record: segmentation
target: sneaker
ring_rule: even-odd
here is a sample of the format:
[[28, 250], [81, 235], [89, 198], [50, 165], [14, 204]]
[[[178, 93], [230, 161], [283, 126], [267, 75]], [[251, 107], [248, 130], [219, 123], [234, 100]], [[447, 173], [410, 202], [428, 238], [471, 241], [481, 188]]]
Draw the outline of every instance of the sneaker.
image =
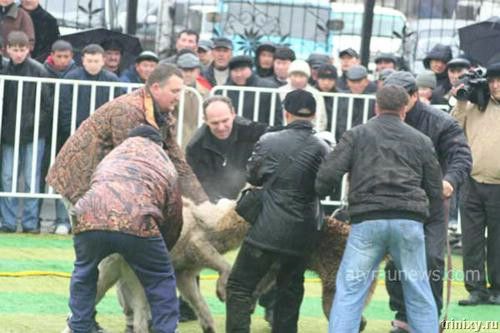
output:
[[54, 231], [54, 234], [61, 235], [68, 235], [70, 231], [70, 227], [65, 224], [58, 224]]
[[409, 327], [407, 323], [403, 321], [399, 320], [393, 320], [391, 323], [392, 329], [388, 332], [393, 333], [409, 333]]
[[463, 306], [473, 306], [483, 304], [491, 304], [488, 298], [488, 295], [484, 295], [477, 292], [472, 292], [474, 293], [470, 293], [467, 299], [463, 299], [458, 301], [458, 305]]
[[3, 233], [14, 233], [17, 231], [14, 229], [10, 229], [9, 227], [5, 226], [1, 226], [0, 228], [0, 232]]

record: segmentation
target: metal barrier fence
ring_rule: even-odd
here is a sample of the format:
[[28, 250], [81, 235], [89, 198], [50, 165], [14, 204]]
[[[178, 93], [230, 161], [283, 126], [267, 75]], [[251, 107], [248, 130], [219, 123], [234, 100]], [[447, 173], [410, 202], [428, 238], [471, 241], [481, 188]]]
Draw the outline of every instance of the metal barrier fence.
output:
[[[12, 185], [8, 189], [1, 188], [0, 197], [37, 198], [61, 198], [50, 187], [47, 192], [43, 189], [37, 190], [37, 178], [45, 177], [44, 173], [37, 177], [37, 170], [41, 168], [41, 153], [49, 154], [50, 166], [56, 157], [58, 139], [63, 129], [59, 125], [61, 106], [70, 104], [71, 122], [67, 129], [68, 135], [73, 134], [77, 127], [77, 121], [82, 105], [81, 95], [88, 103], [88, 116], [95, 111], [98, 96], [102, 97], [104, 92], [105, 102], [114, 99], [118, 94], [127, 93], [143, 86], [139, 84], [134, 84], [118, 82], [106, 82], [42, 78], [12, 76], [0, 75], [0, 146], [4, 151], [8, 145], [13, 148], [12, 165], [0, 165], [3, 169], [12, 167]], [[7, 100], [14, 97], [5, 93], [11, 93], [13, 86], [16, 90], [15, 103], [15, 123], [7, 125], [3, 123], [6, 113], [14, 110], [4, 110]], [[182, 142], [185, 97], [185, 93], [180, 95], [178, 118], [176, 135], [179, 142]], [[185, 91], [193, 93], [198, 100], [198, 125], [201, 121], [203, 97], [193, 88], [185, 87]], [[20, 131], [27, 115], [33, 117], [33, 130], [29, 133]], [[27, 90], [35, 95], [32, 109], [27, 101], [31, 96], [23, 96], [23, 92]], [[40, 122], [48, 111], [49, 121], [45, 125], [49, 124], [51, 128], [43, 128], [44, 122]], [[4, 132], [13, 128], [14, 137], [7, 140]], [[20, 177], [20, 165], [25, 167], [22, 177], [23, 183], [19, 183]], [[39, 136], [41, 130], [48, 131], [49, 135], [45, 138]], [[28, 193], [18, 190], [22, 184], [29, 188]], [[24, 152], [27, 148], [32, 152], [28, 162], [24, 157], [30, 155]], [[61, 90], [71, 93], [69, 100], [65, 94], [61, 95]], [[32, 115], [27, 114], [32, 111]]]
[[[17, 84], [16, 109], [16, 118], [14, 126], [15, 137], [13, 145], [12, 185], [10, 189], [2, 189], [0, 197], [37, 198], [60, 198], [60, 195], [54, 193], [52, 187], [46, 191], [36, 191], [36, 168], [30, 168], [29, 175], [24, 174], [24, 182], [29, 184], [29, 192], [19, 191], [19, 166], [22, 159], [21, 152], [22, 145], [21, 136], [27, 133], [21, 133], [21, 123], [23, 112], [23, 91], [26, 84], [35, 85], [34, 124], [32, 138], [32, 148], [31, 165], [37, 165], [39, 159], [38, 150], [40, 144], [39, 129], [42, 104], [48, 102], [42, 100], [42, 89], [50, 88], [50, 94], [48, 98], [58, 102], [51, 103], [52, 107], [50, 111], [52, 118], [50, 147], [44, 151], [50, 154], [50, 166], [54, 161], [56, 154], [58, 136], [60, 129], [58, 125], [60, 108], [61, 100], [61, 89], [71, 87], [72, 97], [70, 134], [74, 133], [77, 127], [78, 93], [86, 88], [90, 88], [89, 102], [89, 115], [93, 113], [96, 105], [95, 100], [100, 88], [108, 88], [107, 100], [114, 99], [118, 89], [122, 89], [124, 93], [143, 86], [138, 84], [57, 79], [10, 76], [0, 75], [0, 147], [4, 147], [3, 136], [4, 100], [12, 97], [5, 95], [5, 85], [13, 82]], [[326, 130], [332, 133], [335, 137], [339, 138], [343, 132], [361, 123], [365, 123], [373, 114], [375, 96], [371, 95], [363, 95], [340, 93], [317, 93], [325, 102], [325, 106], [328, 111], [328, 120], [329, 126]], [[211, 90], [210, 95], [219, 94], [232, 97], [238, 115], [242, 116], [244, 112], [245, 102], [248, 93], [252, 93], [253, 103], [251, 119], [258, 120], [260, 111], [259, 104], [263, 94], [270, 94], [269, 125], [275, 125], [276, 112], [281, 112], [279, 90], [266, 88], [230, 86], [216, 86]], [[183, 138], [186, 112], [195, 113], [198, 127], [203, 123], [203, 98], [197, 90], [186, 86], [185, 91], [181, 94], [178, 108], [176, 137], [179, 144], [183, 144]], [[347, 203], [347, 175], [342, 182], [341, 191], [334, 197], [327, 197], [323, 204], [339, 206]], [[186, 110], [185, 105], [187, 91], [197, 98], [197, 110]], [[448, 105], [439, 106], [444, 111], [449, 109]]]

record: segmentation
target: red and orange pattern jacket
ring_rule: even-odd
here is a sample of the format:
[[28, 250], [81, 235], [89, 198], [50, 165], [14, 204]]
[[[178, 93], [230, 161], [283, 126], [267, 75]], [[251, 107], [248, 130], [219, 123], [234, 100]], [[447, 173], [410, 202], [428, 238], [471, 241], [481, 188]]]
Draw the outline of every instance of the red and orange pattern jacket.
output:
[[163, 236], [167, 243], [178, 238], [182, 225], [182, 201], [177, 181], [178, 176], [174, 166], [165, 152], [159, 145], [146, 138], [137, 137], [127, 139], [121, 144], [110, 152], [98, 165], [92, 177], [90, 189], [76, 204], [75, 209], [79, 220], [74, 227], [75, 234], [87, 231], [97, 230], [116, 231], [140, 237], [156, 237]]

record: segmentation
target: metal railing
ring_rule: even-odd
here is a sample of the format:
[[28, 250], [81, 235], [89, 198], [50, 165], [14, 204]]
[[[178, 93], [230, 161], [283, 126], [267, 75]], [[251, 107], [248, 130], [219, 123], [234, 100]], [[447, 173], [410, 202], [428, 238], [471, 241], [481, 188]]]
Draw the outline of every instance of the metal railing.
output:
[[[42, 166], [39, 162], [38, 152], [43, 138], [51, 145], [45, 146], [44, 153], [50, 155], [50, 166], [56, 158], [58, 137], [62, 131], [59, 125], [61, 104], [69, 102], [64, 100], [65, 96], [61, 96], [61, 89], [71, 88], [71, 120], [68, 134], [73, 134], [77, 128], [78, 108], [82, 106], [78, 99], [83, 89], [90, 89], [88, 96], [89, 107], [87, 111], [89, 116], [96, 111], [96, 99], [99, 89], [105, 88], [109, 90], [107, 94], [107, 101], [114, 99], [118, 89], [124, 93], [128, 93], [143, 86], [142, 84], [135, 84], [119, 82], [105, 82], [61, 79], [26, 77], [0, 75], [0, 148], [6, 144], [3, 131], [6, 127], [3, 123], [4, 113], [9, 111], [4, 109], [5, 100], [12, 97], [5, 95], [6, 85], [13, 83], [17, 85], [16, 109], [15, 123], [7, 126], [14, 126], [13, 150], [12, 185], [10, 189], [1, 188], [0, 197], [37, 198], [60, 198], [60, 194], [55, 194], [52, 188], [48, 188], [47, 193], [44, 188], [36, 192], [37, 184], [36, 173], [41, 171]], [[21, 131], [24, 113], [31, 111], [24, 106], [28, 96], [22, 96], [27, 84], [36, 86], [33, 116], [33, 133], [26, 133]], [[19, 167], [21, 162], [26, 163], [31, 163], [31, 173], [28, 179], [21, 179], [25, 184], [29, 184], [29, 192], [19, 191], [20, 186]], [[176, 135], [180, 144], [182, 140], [185, 98], [185, 94], [181, 93], [179, 104], [178, 118]], [[42, 112], [49, 112], [51, 127], [49, 131], [49, 135], [45, 138], [40, 137]], [[184, 90], [192, 92], [198, 100], [198, 126], [202, 121], [202, 96], [194, 89], [186, 86]], [[32, 155], [30, 161], [22, 161], [22, 152], [25, 144], [32, 144]], [[43, 97], [49, 100], [42, 100], [42, 92], [45, 88], [51, 92]], [[22, 142], [21, 137], [31, 136], [32, 140], [26, 140], [29, 142]], [[50, 104], [50, 110], [41, 110], [44, 104]], [[40, 179], [46, 175], [40, 174]]]

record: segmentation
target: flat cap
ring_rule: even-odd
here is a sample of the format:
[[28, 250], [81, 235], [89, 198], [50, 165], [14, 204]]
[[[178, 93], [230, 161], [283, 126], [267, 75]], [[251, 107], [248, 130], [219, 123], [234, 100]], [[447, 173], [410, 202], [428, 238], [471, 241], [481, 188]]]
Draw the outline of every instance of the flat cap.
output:
[[489, 77], [500, 77], [500, 62], [496, 62], [495, 63], [491, 63], [489, 66], [488, 64], [486, 76]]
[[214, 47], [212, 48], [222, 48], [233, 49], [233, 44], [231, 40], [229, 38], [225, 37], [219, 37], [214, 39], [213, 38], [213, 43]]
[[243, 55], [239, 55], [241, 56], [236, 56], [231, 59], [228, 66], [230, 70], [237, 69], [235, 68], [247, 67], [252, 68], [253, 66], [253, 61], [251, 57]]
[[322, 64], [318, 69], [318, 78], [333, 79], [337, 79], [338, 74], [337, 71], [336, 67], [330, 64]]
[[206, 51], [209, 51], [213, 49], [214, 47], [214, 43], [210, 40], [200, 40], [198, 44], [198, 49], [200, 49], [200, 48]]
[[184, 69], [191, 69], [196, 68], [201, 66], [199, 59], [197, 56], [191, 53], [186, 53], [179, 56], [176, 63], [179, 68]]
[[278, 47], [275, 52], [274, 55], [274, 57], [275, 59], [286, 60], [294, 61], [296, 58], [295, 52], [291, 49], [288, 47]]
[[142, 52], [137, 56], [135, 63], [139, 63], [143, 61], [153, 61], [158, 63], [159, 62], [159, 58], [156, 53], [147, 50]]
[[292, 91], [287, 94], [283, 102], [283, 106], [284, 110], [294, 115], [304, 117], [308, 117], [314, 115], [316, 111], [316, 101], [313, 95], [309, 92], [301, 89], [297, 89]]
[[416, 80], [414, 76], [410, 73], [405, 71], [396, 71], [387, 77], [384, 81], [384, 85], [395, 85], [400, 86], [404, 88], [408, 91], [411, 91], [416, 89]]
[[367, 77], [368, 73], [367, 69], [364, 66], [360, 65], [356, 65], [352, 67], [346, 72], [346, 76], [348, 80], [355, 81], [361, 80]]
[[314, 69], [318, 69], [321, 65], [326, 64], [331, 64], [331, 59], [327, 54], [317, 53], [311, 53], [307, 59], [307, 63]]
[[436, 76], [434, 72], [429, 70], [424, 70], [418, 74], [415, 80], [416, 82], [416, 86], [419, 88], [428, 88], [435, 89], [437, 84], [437, 81]]
[[397, 71], [391, 68], [386, 68], [382, 70], [378, 73], [378, 80], [383, 81], [390, 75], [395, 72]]
[[351, 57], [359, 58], [359, 55], [357, 51], [352, 48], [346, 48], [348, 49], [341, 50], [339, 53], [339, 57], [343, 57], [343, 56], [347, 55]]
[[457, 57], [450, 60], [447, 64], [448, 69], [451, 68], [470, 68], [471, 66], [471, 65], [470, 61], [464, 58]]
[[395, 65], [397, 62], [397, 58], [393, 53], [385, 52], [379, 52], [375, 57], [374, 62], [377, 63], [383, 60], [385, 60], [393, 62]]

